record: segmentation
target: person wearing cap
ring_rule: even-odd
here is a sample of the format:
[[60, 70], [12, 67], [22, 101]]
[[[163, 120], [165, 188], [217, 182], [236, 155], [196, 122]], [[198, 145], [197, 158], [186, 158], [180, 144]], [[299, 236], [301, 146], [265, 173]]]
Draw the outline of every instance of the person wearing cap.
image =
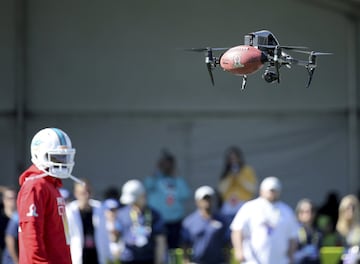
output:
[[[225, 244], [226, 227], [221, 216], [213, 212], [213, 206], [215, 203], [215, 190], [209, 186], [200, 186], [195, 192], [195, 202], [197, 209], [185, 218], [182, 224], [181, 237], [184, 250], [184, 255], [185, 263], [210, 264], [219, 264], [224, 263], [225, 259], [224, 250], [226, 243]], [[193, 250], [191, 256], [188, 255], [189, 249]]]
[[106, 229], [105, 216], [101, 202], [91, 198], [91, 187], [90, 182], [84, 179], [82, 183], [75, 182], [74, 187], [74, 194], [75, 200], [66, 205], [66, 212], [68, 219], [68, 226], [70, 237], [70, 249], [72, 261], [73, 264], [104, 264], [113, 259], [110, 250], [110, 244], [108, 234]]
[[124, 247], [122, 239], [121, 240], [120, 228], [117, 217], [119, 209], [120, 209], [120, 203], [117, 199], [111, 198], [107, 198], [103, 203], [104, 210], [105, 214], [106, 227], [109, 237], [110, 245], [110, 249], [114, 262], [115, 263], [119, 263], [120, 259], [120, 255], [123, 248]]
[[260, 183], [259, 197], [253, 200], [247, 202], [241, 207], [230, 225], [231, 231], [231, 239], [234, 250], [234, 258], [242, 263], [271, 264], [285, 264], [294, 263], [294, 253], [296, 249], [296, 242], [298, 227], [297, 221], [294, 213], [290, 206], [280, 200], [281, 188], [281, 183], [279, 179], [275, 177], [267, 177]]
[[129, 180], [123, 185], [120, 200], [120, 202], [125, 205], [119, 211], [118, 218], [122, 239], [124, 244], [124, 248], [120, 256], [120, 260], [122, 264], [161, 264], [165, 263], [166, 255], [166, 247], [165, 226], [161, 216], [158, 212], [147, 204], [146, 191], [141, 181], [137, 180]]

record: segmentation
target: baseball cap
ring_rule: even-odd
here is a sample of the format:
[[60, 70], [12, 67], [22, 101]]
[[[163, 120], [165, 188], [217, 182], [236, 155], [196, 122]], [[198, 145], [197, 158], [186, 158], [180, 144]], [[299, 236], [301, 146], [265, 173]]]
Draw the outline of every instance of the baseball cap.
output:
[[105, 209], [110, 210], [116, 209], [120, 207], [119, 203], [116, 199], [112, 198], [108, 198], [110, 199], [106, 199], [103, 204]]
[[122, 190], [122, 194], [120, 198], [120, 202], [123, 204], [131, 204], [135, 202], [139, 196], [145, 193], [145, 189], [142, 183], [138, 180], [129, 180], [123, 185]]
[[215, 193], [214, 189], [209, 186], [202, 186], [198, 188], [195, 192], [195, 200], [201, 200], [205, 198], [207, 196], [213, 196]]
[[276, 177], [271, 176], [266, 178], [261, 182], [260, 187], [261, 190], [273, 190], [279, 192], [281, 191], [281, 184], [280, 180]]

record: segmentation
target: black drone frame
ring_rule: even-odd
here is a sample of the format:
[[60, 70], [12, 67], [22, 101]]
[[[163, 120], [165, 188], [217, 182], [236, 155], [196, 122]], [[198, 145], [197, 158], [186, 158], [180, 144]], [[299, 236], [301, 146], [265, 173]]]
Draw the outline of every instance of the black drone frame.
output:
[[[284, 65], [289, 68], [293, 65], [304, 66], [307, 71], [309, 78], [306, 87], [307, 89], [311, 84], [314, 72], [317, 66], [316, 61], [317, 56], [322, 55], [330, 55], [333, 53], [310, 51], [309, 52], [307, 47], [298, 46], [262, 45], [257, 46], [263, 53], [265, 58], [264, 63], [269, 63], [263, 75], [262, 76], [265, 81], [271, 83], [277, 82], [280, 83], [280, 68]], [[213, 54], [213, 51], [218, 51], [227, 50], [230, 48], [215, 48], [207, 47], [205, 48], [199, 48], [185, 49], [189, 51], [201, 52], [205, 52], [205, 62], [211, 81], [212, 85], [215, 85], [214, 79], [213, 75], [212, 70], [217, 67], [220, 63], [221, 56], [216, 58]], [[295, 52], [308, 54], [309, 56], [308, 60], [299, 60], [294, 58], [288, 54], [282, 51], [284, 50], [291, 50]], [[241, 90], [245, 89], [247, 82], [247, 75], [242, 75], [242, 83]]]

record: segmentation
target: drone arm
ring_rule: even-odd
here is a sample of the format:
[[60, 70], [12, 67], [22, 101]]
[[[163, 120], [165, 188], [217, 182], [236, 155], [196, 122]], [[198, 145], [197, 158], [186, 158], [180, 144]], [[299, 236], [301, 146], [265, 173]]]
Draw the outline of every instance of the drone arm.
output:
[[311, 62], [303, 60], [299, 60], [292, 58], [290, 59], [289, 59], [286, 61], [290, 64], [294, 64], [299, 66], [303, 66], [307, 68], [315, 68], [316, 66], [316, 64], [312, 64]]

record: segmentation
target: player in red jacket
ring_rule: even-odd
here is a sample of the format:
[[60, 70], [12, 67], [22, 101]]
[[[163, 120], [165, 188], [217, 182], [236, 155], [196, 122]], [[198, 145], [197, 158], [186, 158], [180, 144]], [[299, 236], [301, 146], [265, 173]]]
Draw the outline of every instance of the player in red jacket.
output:
[[58, 188], [62, 186], [62, 179], [69, 178], [77, 180], [71, 173], [74, 165], [74, 161], [75, 149], [72, 147], [70, 139], [64, 131], [56, 128], [46, 128], [39, 131], [33, 138], [31, 144], [31, 153], [33, 165], [29, 168], [20, 176], [19, 181], [21, 188], [18, 195], [17, 205], [19, 216], [19, 264], [35, 264], [39, 263], [58, 264], [71, 264], [71, 260], [68, 235], [68, 231], [65, 210], [65, 202], [60, 193]]

